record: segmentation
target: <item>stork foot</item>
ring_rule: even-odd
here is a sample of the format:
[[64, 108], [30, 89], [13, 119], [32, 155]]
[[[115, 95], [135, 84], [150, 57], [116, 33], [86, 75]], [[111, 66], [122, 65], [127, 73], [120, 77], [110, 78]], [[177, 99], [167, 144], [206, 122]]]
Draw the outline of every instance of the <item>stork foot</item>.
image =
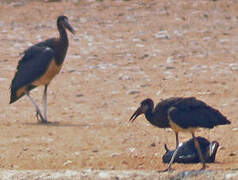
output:
[[50, 122], [45, 119], [44, 119], [39, 123], [46, 124], [51, 124], [51, 122]]
[[46, 118], [43, 117], [40, 111], [36, 111], [36, 116], [38, 123], [46, 124], [50, 124], [52, 122], [48, 122]]
[[201, 171], [206, 169], [206, 165], [204, 163], [202, 167], [200, 170]]
[[49, 121], [45, 120], [37, 122], [42, 125], [56, 126], [59, 126], [60, 123], [56, 121], [54, 122]]
[[44, 119], [40, 111], [37, 110], [36, 113], [36, 117], [39, 123], [40, 122], [46, 122], [48, 121]]

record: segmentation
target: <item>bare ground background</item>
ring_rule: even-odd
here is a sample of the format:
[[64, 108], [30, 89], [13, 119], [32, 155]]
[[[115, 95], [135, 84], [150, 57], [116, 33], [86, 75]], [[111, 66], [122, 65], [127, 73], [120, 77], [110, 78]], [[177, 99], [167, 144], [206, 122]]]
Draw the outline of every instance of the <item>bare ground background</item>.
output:
[[[42, 175], [42, 171], [23, 171], [27, 170], [51, 170], [63, 172], [77, 172], [86, 168], [90, 172], [99, 173], [92, 170], [117, 170], [114, 172], [135, 173], [127, 170], [138, 170], [139, 175], [129, 177], [130, 178], [171, 177], [177, 173], [187, 170], [195, 170], [201, 168], [200, 164], [187, 165], [175, 164], [176, 172], [169, 175], [155, 172], [168, 166], [161, 161], [162, 156], [165, 152], [163, 146], [166, 142], [170, 148], [175, 148], [175, 137], [172, 131], [152, 127], [142, 116], [133, 124], [128, 123], [129, 118], [144, 98], [150, 97], [156, 102], [172, 96], [194, 96], [219, 109], [233, 123], [228, 126], [222, 126], [209, 130], [200, 129], [196, 134], [221, 143], [217, 154], [216, 163], [208, 165], [208, 172], [213, 172], [211, 178], [227, 178], [226, 173], [231, 174], [228, 178], [234, 178], [238, 176], [238, 113], [237, 109], [238, 101], [238, 4], [235, 0], [227, 1], [217, 0], [189, 1], [159, 0], [133, 0], [129, 1], [115, 0], [96, 1], [92, 0], [51, 2], [41, 1], [0, 1], [0, 70], [0, 166], [2, 179], [8, 172], [20, 175], [26, 173], [25, 177], [31, 172], [38, 172]], [[25, 97], [9, 106], [9, 87], [22, 51], [30, 45], [51, 37], [58, 36], [56, 25], [57, 16], [62, 14], [67, 15], [72, 25], [77, 32], [75, 36], [69, 35], [70, 44], [67, 56], [61, 73], [53, 80], [48, 89], [48, 119], [59, 124], [47, 126], [37, 124], [34, 109], [30, 102]], [[38, 88], [31, 93], [40, 104], [43, 88]], [[181, 142], [189, 139], [192, 135], [180, 133], [179, 137]], [[146, 176], [140, 175], [144, 171]]]

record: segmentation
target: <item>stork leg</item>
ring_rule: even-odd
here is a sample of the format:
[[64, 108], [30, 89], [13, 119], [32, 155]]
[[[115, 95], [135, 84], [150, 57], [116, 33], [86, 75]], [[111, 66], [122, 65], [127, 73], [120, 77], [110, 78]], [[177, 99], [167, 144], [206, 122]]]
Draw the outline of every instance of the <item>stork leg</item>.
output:
[[177, 154], [178, 150], [183, 144], [184, 143], [180, 143], [178, 146], [177, 148], [176, 146], [176, 149], [172, 156], [172, 157], [168, 165], [168, 168], [163, 171], [164, 172], [172, 170], [171, 169], [171, 167]]
[[179, 142], [178, 136], [178, 132], [175, 132], [176, 140], [176, 148], [178, 148]]
[[49, 84], [45, 85], [43, 96], [42, 101], [44, 109], [44, 123], [47, 123], [47, 89], [48, 85]]
[[39, 118], [37, 117], [40, 117], [42, 123], [43, 122], [44, 124], [45, 121], [40, 110], [38, 106], [30, 95], [28, 91], [26, 94], [27, 96], [30, 100], [34, 106], [36, 110], [36, 115], [39, 122]]
[[200, 160], [203, 164], [202, 168], [199, 170], [204, 170], [206, 167], [205, 161], [201, 151], [201, 149], [198, 141], [194, 134], [195, 133], [192, 133], [193, 141], [194, 139], [194, 144], [198, 152]]

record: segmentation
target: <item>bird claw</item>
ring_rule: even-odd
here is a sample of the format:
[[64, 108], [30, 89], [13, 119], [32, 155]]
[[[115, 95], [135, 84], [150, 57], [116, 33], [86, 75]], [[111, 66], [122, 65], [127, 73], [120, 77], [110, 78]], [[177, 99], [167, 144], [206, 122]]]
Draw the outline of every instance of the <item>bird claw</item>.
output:
[[51, 122], [46, 121], [48, 120], [43, 119], [41, 122], [41, 123], [46, 124], [51, 124]]
[[201, 169], [199, 170], [201, 171], [206, 169], [206, 165], [203, 165]]
[[40, 112], [38, 111], [36, 111], [36, 117], [38, 122], [40, 122]]
[[38, 122], [40, 123], [44, 123], [45, 124], [49, 122], [45, 119], [43, 117], [41, 114], [41, 112], [37, 111], [36, 112], [36, 117]]

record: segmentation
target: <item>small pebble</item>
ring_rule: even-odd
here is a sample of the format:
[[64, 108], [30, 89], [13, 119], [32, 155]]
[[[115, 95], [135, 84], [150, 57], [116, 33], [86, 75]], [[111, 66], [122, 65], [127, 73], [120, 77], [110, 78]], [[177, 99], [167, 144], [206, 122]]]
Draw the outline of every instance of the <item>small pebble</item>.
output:
[[131, 90], [130, 92], [129, 90], [127, 94], [134, 95], [135, 94], [139, 94], [141, 92], [136, 90]]
[[72, 161], [70, 160], [68, 160], [62, 165], [65, 166], [72, 163]]

